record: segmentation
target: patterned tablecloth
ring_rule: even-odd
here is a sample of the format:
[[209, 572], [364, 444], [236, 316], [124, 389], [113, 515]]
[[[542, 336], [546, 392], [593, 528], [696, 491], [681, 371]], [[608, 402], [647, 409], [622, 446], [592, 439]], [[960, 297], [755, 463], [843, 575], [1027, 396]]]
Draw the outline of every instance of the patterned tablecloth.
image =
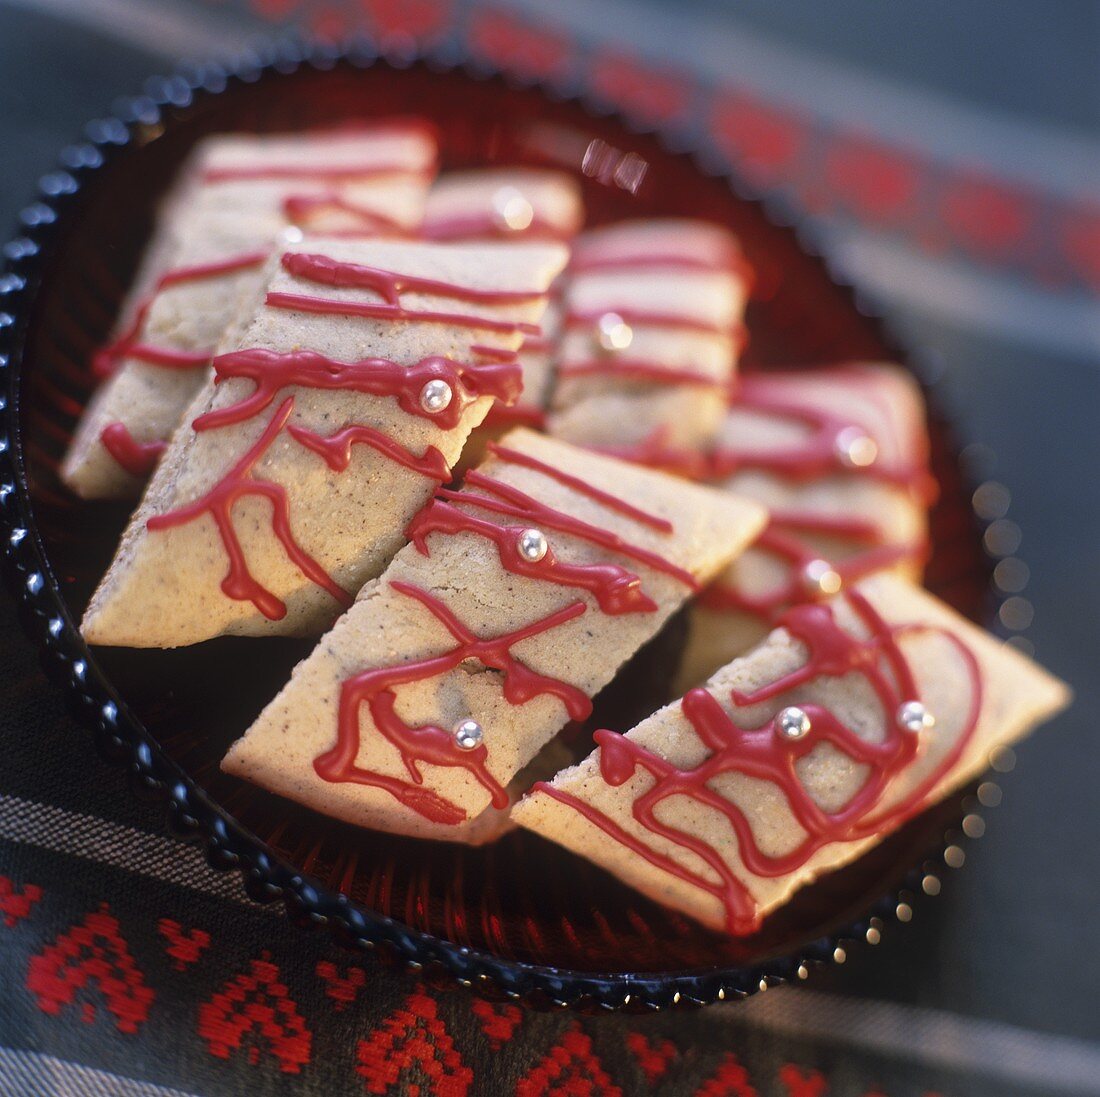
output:
[[1012, 487], [988, 494], [994, 553], [1027, 558], [1033, 578], [1003, 612], [1002, 628], [1025, 632], [1044, 660], [1078, 688], [1077, 707], [1019, 752], [1021, 767], [1001, 780], [1006, 799], [966, 866], [935, 902], [917, 903], [915, 920], [798, 989], [776, 989], [745, 1003], [685, 1015], [579, 1018], [484, 1003], [461, 991], [433, 991], [406, 973], [353, 966], [322, 934], [297, 931], [164, 832], [157, 811], [133, 797], [122, 774], [101, 762], [38, 671], [6, 601], [0, 614], [0, 1094], [247, 1094], [593, 1095], [640, 1094], [784, 1097], [1100, 1094], [1100, 1019], [1093, 917], [1100, 893], [1095, 794], [1100, 748], [1093, 725], [1100, 591], [1095, 579], [1100, 529], [1092, 472], [1100, 465], [1097, 359], [1100, 355], [1100, 150], [1095, 58], [1097, 8], [1085, 1], [1038, 7], [1023, 0], [972, 0], [959, 11], [926, 0], [901, 6], [864, 1], [660, 5], [639, 0], [522, 0], [500, 9], [458, 0], [253, 0], [253, 4], [146, 0], [49, 0], [35, 5], [0, 1], [0, 145], [4, 150], [0, 212], [9, 222], [87, 116], [177, 61], [236, 51], [267, 23], [291, 23], [328, 37], [362, 29], [390, 49], [428, 41], [486, 57], [523, 77], [582, 80], [592, 94], [646, 121], [671, 120], [688, 133], [705, 126], [752, 186], [790, 203], [858, 285], [885, 305], [898, 330], [939, 360], [978, 469]]

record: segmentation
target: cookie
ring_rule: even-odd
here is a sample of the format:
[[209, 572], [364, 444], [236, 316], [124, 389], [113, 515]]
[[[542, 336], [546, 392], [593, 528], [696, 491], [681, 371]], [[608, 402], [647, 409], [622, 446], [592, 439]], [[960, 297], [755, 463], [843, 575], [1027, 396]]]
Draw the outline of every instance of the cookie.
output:
[[88, 607], [81, 629], [92, 644], [171, 648], [220, 635], [319, 635], [336, 619], [365, 581], [380, 573], [402, 543], [405, 524], [446, 479], [471, 429], [483, 419], [493, 399], [517, 396], [520, 375], [513, 356], [525, 334], [536, 334], [548, 287], [566, 260], [560, 244], [445, 245], [338, 238], [306, 238], [270, 259], [264, 289], [234, 343], [214, 360], [213, 373], [188, 410], [125, 533], [114, 562]]
[[753, 537], [765, 522], [763, 509], [729, 494], [683, 483], [670, 476], [590, 453], [519, 427], [491, 447], [488, 459], [457, 491], [443, 490], [407, 527], [410, 540], [379, 579], [372, 581], [224, 760], [223, 769], [329, 815], [381, 830], [452, 840], [483, 840], [484, 811], [505, 811], [511, 800], [505, 787], [568, 721], [585, 719], [592, 698], [688, 597]]
[[640, 220], [594, 230], [578, 237], [563, 300], [563, 333], [548, 428], [555, 436], [646, 464], [690, 474], [720, 426], [740, 344], [748, 281], [734, 237], [718, 226], [685, 220]]
[[763, 918], [816, 878], [859, 857], [897, 827], [985, 770], [991, 751], [1013, 742], [1068, 704], [1069, 688], [1024, 656], [961, 618], [941, 602], [899, 576], [883, 573], [864, 580], [828, 602], [795, 606], [761, 645], [625, 734], [596, 732], [598, 747], [585, 761], [535, 788], [512, 812], [516, 823], [591, 860], [650, 897], [719, 930], [742, 936], [758, 930]]

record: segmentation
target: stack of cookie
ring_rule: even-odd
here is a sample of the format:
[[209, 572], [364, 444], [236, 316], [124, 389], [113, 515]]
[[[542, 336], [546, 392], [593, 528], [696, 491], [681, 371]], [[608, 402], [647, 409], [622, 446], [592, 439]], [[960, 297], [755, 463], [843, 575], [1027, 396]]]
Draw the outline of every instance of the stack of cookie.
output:
[[[983, 769], [991, 749], [1018, 738], [1068, 703], [1066, 686], [960, 617], [917, 586], [928, 549], [926, 511], [934, 497], [920, 393], [900, 367], [874, 363], [737, 375], [751, 278], [736, 241], [723, 227], [691, 220], [632, 221], [586, 229], [578, 181], [560, 173], [521, 167], [436, 174], [431, 129], [398, 120], [326, 134], [213, 138], [195, 152], [170, 196], [112, 343], [89, 365], [105, 377], [75, 436], [63, 475], [86, 498], [142, 496], [81, 626], [92, 644], [172, 648], [224, 635], [317, 637], [317, 646], [224, 759], [226, 771], [350, 823], [423, 838], [482, 843], [519, 824], [594, 861], [648, 895], [731, 934], [748, 934], [801, 886], [851, 859]], [[592, 699], [682, 606], [689, 616], [675, 699], [629, 731], [597, 729], [580, 764], [562, 768], [556, 737], [591, 714]]]

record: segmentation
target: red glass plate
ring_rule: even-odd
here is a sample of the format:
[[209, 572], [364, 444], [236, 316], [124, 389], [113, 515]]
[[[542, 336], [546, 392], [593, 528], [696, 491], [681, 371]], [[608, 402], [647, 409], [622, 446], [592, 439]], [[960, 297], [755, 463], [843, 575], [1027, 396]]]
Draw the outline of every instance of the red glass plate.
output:
[[[9, 245], [0, 337], [9, 386], [5, 448], [0, 454], [0, 496], [16, 587], [53, 677], [67, 687], [77, 716], [96, 728], [102, 747], [131, 765], [140, 783], [166, 798], [174, 829], [206, 842], [212, 864], [240, 868], [256, 898], [282, 898], [302, 920], [331, 923], [343, 939], [492, 993], [583, 1008], [656, 1007], [742, 995], [830, 957], [839, 942], [876, 930], [921, 857], [943, 846], [945, 827], [962, 815], [959, 797], [931, 810], [856, 863], [805, 889], [752, 938], [734, 939], [712, 933], [644, 899], [605, 873], [529, 833], [517, 831], [486, 849], [468, 849], [357, 830], [298, 807], [218, 772], [218, 759], [283, 683], [308, 642], [225, 638], [178, 651], [87, 650], [73, 626], [110, 559], [127, 516], [125, 508], [79, 502], [58, 485], [57, 465], [92, 386], [89, 355], [104, 341], [151, 227], [156, 202], [194, 142], [212, 132], [291, 130], [356, 118], [418, 113], [437, 123], [445, 168], [513, 163], [548, 164], [573, 172], [582, 183], [590, 225], [630, 217], [686, 214], [721, 221], [736, 231], [758, 275], [745, 370], [899, 356], [899, 352], [824, 265], [725, 177], [706, 170], [707, 150], [674, 154], [657, 134], [632, 132], [618, 117], [596, 117], [578, 100], [422, 62], [399, 68], [368, 60], [285, 57], [238, 75], [207, 69], [194, 81], [164, 81], [162, 100], [135, 99], [126, 116], [93, 123], [88, 142], [67, 149], [25, 236]], [[931, 590], [977, 620], [989, 609], [989, 571], [951, 438], [931, 401], [934, 468], [943, 492], [932, 516]], [[680, 636], [674, 621], [598, 703], [600, 720], [623, 729], [663, 701]]]

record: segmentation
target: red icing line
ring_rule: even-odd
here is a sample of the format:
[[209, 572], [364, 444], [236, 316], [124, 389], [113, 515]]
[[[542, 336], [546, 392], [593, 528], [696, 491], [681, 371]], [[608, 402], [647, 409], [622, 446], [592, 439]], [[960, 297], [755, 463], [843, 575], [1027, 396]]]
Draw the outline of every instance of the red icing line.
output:
[[351, 425], [328, 437], [324, 437], [303, 428], [288, 426], [287, 431], [296, 441], [321, 456], [334, 471], [344, 472], [350, 464], [353, 446], [358, 443], [367, 444], [395, 462], [430, 479], [443, 483], [450, 479], [451, 471], [444, 456], [436, 447], [428, 445], [422, 457], [417, 458], [382, 432], [365, 425]]
[[432, 279], [397, 273], [308, 253], [285, 253], [281, 261], [284, 269], [297, 278], [337, 288], [356, 288], [369, 290], [382, 298], [382, 303], [345, 301], [284, 292], [268, 292], [266, 302], [269, 306], [300, 311], [378, 319], [405, 320], [447, 324], [497, 332], [539, 335], [542, 329], [536, 324], [468, 314], [425, 310], [406, 310], [401, 303], [401, 294], [408, 292], [491, 305], [516, 304], [544, 299], [547, 294], [537, 291], [481, 290]]
[[[281, 353], [254, 347], [219, 355], [213, 362], [216, 382], [235, 377], [250, 380], [255, 386], [251, 394], [232, 405], [206, 412], [195, 420], [195, 430], [210, 429], [246, 420], [267, 408], [282, 389], [295, 386], [321, 390], [342, 390], [396, 398], [404, 413], [428, 419], [447, 431], [458, 426], [466, 409], [478, 398], [488, 396], [510, 405], [522, 392], [522, 372], [515, 359], [471, 364], [457, 363], [443, 356], [430, 356], [409, 367], [383, 358], [369, 358], [349, 363], [337, 361], [312, 351], [303, 350]], [[437, 412], [426, 411], [419, 402], [423, 386], [433, 380], [442, 380], [450, 386], [453, 396], [447, 407]]]
[[270, 307], [296, 311], [370, 319], [399, 320], [414, 320], [427, 323], [437, 323], [505, 333], [526, 332], [539, 332], [538, 325], [522, 322], [497, 320], [468, 314], [410, 310], [385, 304], [350, 302], [282, 292], [268, 292], [264, 302]]
[[558, 372], [560, 377], [579, 377], [596, 376], [646, 381], [658, 384], [678, 386], [679, 385], [722, 389], [726, 388], [727, 381], [698, 371], [679, 369], [656, 360], [618, 357], [614, 354], [604, 358], [559, 365]]
[[95, 376], [105, 377], [113, 373], [121, 359], [131, 358], [167, 368], [191, 369], [204, 365], [209, 361], [211, 350], [186, 351], [140, 343], [139, 338], [149, 312], [157, 296], [166, 289], [177, 285], [221, 277], [260, 265], [267, 257], [267, 252], [254, 252], [218, 261], [178, 268], [168, 271], [160, 277], [149, 294], [139, 304], [124, 332], [93, 356], [92, 369]]
[[[576, 601], [544, 618], [506, 635], [483, 640], [470, 630], [435, 596], [413, 585], [394, 580], [389, 586], [423, 605], [458, 642], [456, 647], [439, 655], [387, 667], [366, 670], [345, 681], [341, 688], [336, 746], [314, 759], [314, 769], [324, 781], [352, 782], [383, 789], [407, 807], [440, 825], [459, 825], [468, 815], [463, 809], [424, 786], [420, 764], [464, 768], [489, 792], [494, 807], [505, 808], [509, 801], [506, 792], [487, 770], [488, 750], [483, 742], [469, 752], [458, 747], [451, 731], [432, 724], [411, 728], [395, 713], [395, 686], [433, 679], [472, 658], [503, 674], [503, 693], [510, 704], [521, 705], [544, 693], [559, 697], [572, 720], [584, 720], [591, 711], [591, 702], [583, 692], [561, 681], [534, 672], [510, 653], [512, 645], [550, 630], [585, 613], [585, 603]], [[401, 780], [355, 766], [360, 746], [360, 705], [367, 703], [375, 728], [397, 749], [411, 781]]]
[[506, 461], [540, 472], [572, 490], [585, 495], [598, 503], [660, 532], [672, 534], [674, 527], [670, 521], [650, 513], [610, 493], [597, 488], [578, 477], [570, 475], [531, 456], [498, 443], [491, 443], [488, 448], [491, 453]]
[[[523, 502], [505, 511], [522, 519], [522, 523], [502, 526], [461, 509], [457, 504], [466, 503], [497, 510], [496, 502], [469, 492], [443, 491], [430, 505], [414, 517], [405, 533], [422, 554], [430, 555], [426, 538], [433, 533], [452, 535], [462, 532], [474, 533], [495, 542], [502, 567], [509, 572], [557, 584], [586, 590], [594, 596], [602, 612], [609, 615], [656, 611], [657, 605], [643, 590], [638, 576], [615, 563], [573, 564], [559, 560], [550, 546], [541, 561], [529, 561], [519, 554], [518, 543], [525, 529], [544, 527], [561, 530], [595, 543], [594, 529], [521, 493]], [[496, 493], [505, 486], [482, 475], [469, 486]], [[599, 531], [604, 537], [612, 535]]]
[[570, 274], [608, 271], [650, 269], [655, 268], [685, 271], [729, 271], [751, 288], [755, 280], [755, 271], [739, 249], [732, 246], [724, 249], [721, 258], [675, 251], [663, 252], [643, 252], [623, 254], [600, 254], [600, 246], [580, 243], [576, 246], [570, 264]]
[[152, 531], [181, 526], [207, 514], [214, 520], [229, 560], [229, 570], [220, 587], [228, 598], [251, 602], [260, 613], [272, 620], [280, 620], [286, 615], [286, 606], [251, 575], [232, 520], [232, 509], [239, 500], [251, 495], [267, 499], [272, 505], [272, 528], [290, 559], [308, 579], [326, 591], [345, 609], [353, 600], [295, 540], [290, 525], [289, 502], [284, 486], [254, 477], [254, 468], [267, 452], [288, 420], [293, 408], [293, 397], [287, 397], [280, 406], [257, 441], [209, 492], [190, 504], [148, 519], [147, 528]]
[[518, 489], [491, 478], [477, 470], [471, 470], [465, 477], [466, 488], [480, 488], [490, 495], [476, 495], [468, 491], [456, 492], [444, 489], [439, 494], [439, 498], [472, 504], [486, 510], [518, 517], [525, 520], [537, 512], [541, 524], [620, 554], [673, 577], [693, 591], [698, 589], [698, 584], [690, 573], [657, 554], [629, 543], [610, 531], [592, 525], [543, 505]]
[[[879, 742], [866, 742], [822, 705], [799, 703], [812, 722], [806, 737], [793, 741], [780, 737], [771, 721], [758, 728], [740, 728], [706, 689], [694, 689], [683, 698], [681, 710], [710, 754], [697, 768], [681, 769], [627, 737], [605, 730], [596, 732], [602, 777], [610, 786], [621, 787], [641, 769], [654, 779], [633, 801], [632, 816], [642, 828], [703, 860], [713, 875], [691, 869], [626, 830], [602, 812], [569, 793], [540, 782], [534, 788], [571, 807], [608, 835], [654, 866], [714, 896], [724, 904], [727, 932], [742, 936], [758, 929], [761, 919], [755, 897], [714, 845], [657, 817], [664, 801], [681, 796], [723, 815], [735, 835], [741, 860], [750, 874], [767, 877], [785, 876], [801, 868], [816, 851], [831, 843], [853, 841], [892, 829], [920, 810], [929, 794], [960, 758], [976, 729], [982, 699], [982, 681], [976, 657], [953, 633], [926, 625], [890, 627], [857, 590], [844, 596], [869, 636], [855, 638], [839, 626], [829, 605], [800, 605], [787, 612], [781, 624], [809, 650], [805, 665], [751, 694], [730, 693], [738, 708], [775, 698], [819, 677], [838, 677], [857, 672], [872, 687], [886, 716], [885, 737]], [[956, 742], [930, 774], [894, 806], [875, 812], [893, 780], [917, 758], [922, 741], [896, 723], [896, 713], [905, 701], [920, 700], [913, 675], [898, 643], [903, 634], [935, 633], [952, 641], [968, 671], [972, 685], [970, 710]], [[712, 786], [716, 779], [731, 771], [776, 785], [806, 836], [795, 848], [783, 855], [768, 855], [761, 849], [744, 814]], [[842, 809], [824, 812], [807, 793], [798, 776], [797, 763], [824, 742], [871, 770], [865, 782]]]
[[472, 354], [486, 361], [505, 362], [511, 362], [516, 361], [517, 352], [509, 348], [503, 348], [481, 345], [472, 345], [468, 348]]
[[126, 472], [135, 477], [144, 478], [152, 471], [167, 446], [166, 442], [162, 440], [140, 443], [136, 441], [124, 423], [116, 421], [107, 425], [101, 433], [100, 440], [109, 454]]
[[293, 276], [318, 283], [340, 288], [364, 288], [376, 293], [389, 305], [399, 308], [401, 294], [411, 292], [468, 302], [503, 305], [537, 301], [546, 297], [546, 293], [536, 290], [514, 291], [478, 289], [442, 281], [388, 271], [363, 265], [335, 260], [324, 255], [292, 252], [283, 255], [281, 261], [283, 267]]

